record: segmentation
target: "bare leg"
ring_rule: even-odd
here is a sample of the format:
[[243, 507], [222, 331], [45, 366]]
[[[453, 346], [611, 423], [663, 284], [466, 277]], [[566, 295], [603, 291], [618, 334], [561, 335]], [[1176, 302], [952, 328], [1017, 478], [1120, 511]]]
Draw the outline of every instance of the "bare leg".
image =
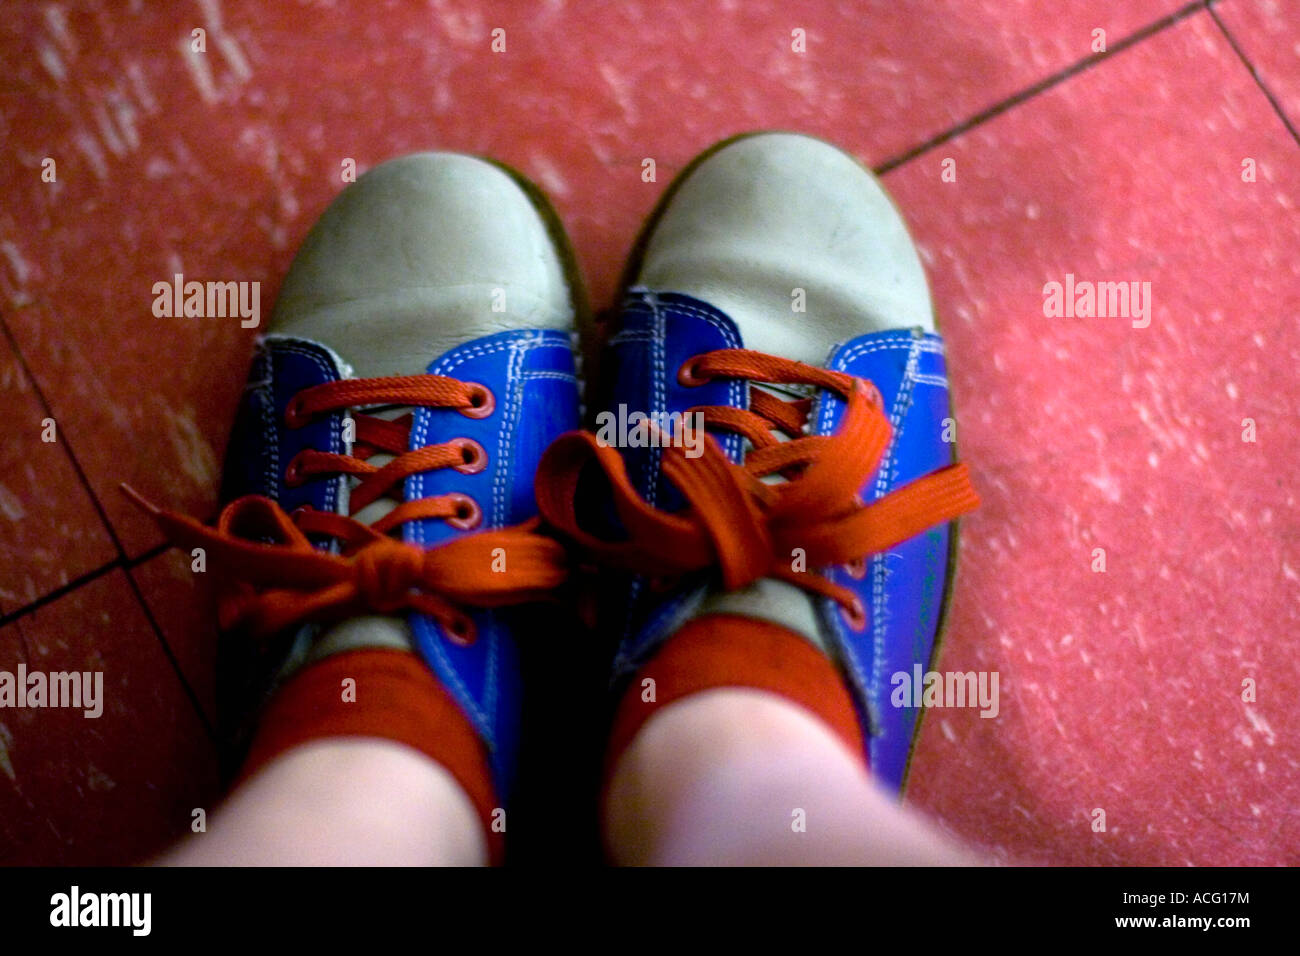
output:
[[378, 738], [335, 738], [315, 741], [290, 750], [273, 760], [235, 792], [214, 817], [208, 832], [193, 835], [156, 862], [162, 865], [484, 865], [488, 858], [483, 828], [470, 800], [445, 768], [412, 748]]
[[979, 862], [931, 825], [872, 784], [859, 761], [833, 733], [807, 711], [777, 695], [753, 689], [729, 688], [701, 692], [672, 704], [647, 722], [619, 760], [610, 784], [604, 822], [607, 843], [616, 863], [656, 865], [967, 865]]

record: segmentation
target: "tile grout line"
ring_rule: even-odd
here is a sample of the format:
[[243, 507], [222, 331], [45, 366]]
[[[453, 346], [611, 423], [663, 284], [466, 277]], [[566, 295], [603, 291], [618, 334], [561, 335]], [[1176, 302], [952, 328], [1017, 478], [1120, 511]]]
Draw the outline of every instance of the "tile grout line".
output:
[[164, 651], [210, 739], [216, 741], [215, 731], [165, 639], [152, 611], [132, 573], [137, 568], [170, 550], [171, 545], [164, 542], [133, 558], [115, 559], [56, 588], [18, 609], [0, 616], [0, 628], [16, 623], [45, 607], [116, 570], [122, 570], [136, 600]]
[[[170, 661], [193, 708], [210, 741], [215, 745], [217, 741], [216, 731], [209, 721], [208, 716], [164, 637], [151, 607], [145, 599], [131, 568], [126, 568], [125, 573], [130, 588]], [[160, 553], [169, 549], [170, 545], [162, 546]]]
[[[1194, 0], [1179, 9], [1123, 38], [1102, 53], [1087, 57], [1008, 97], [950, 128], [887, 160], [875, 169], [876, 175], [882, 175], [967, 132], [1202, 10], [1207, 12], [1262, 91], [1293, 138], [1300, 144], [1300, 135], [1239, 45], [1213, 9], [1215, 0]], [[118, 555], [115, 559], [66, 583], [13, 611], [0, 614], [0, 627], [13, 623], [119, 568], [125, 571], [131, 588], [205, 727], [212, 732], [208, 719], [174, 657], [151, 610], [131, 572], [144, 563], [166, 552], [170, 546], [162, 543], [134, 558], [128, 557], [120, 539], [74, 452], [65, 437], [64, 449]], [[0, 313], [0, 330], [9, 342], [22, 369], [47, 414], [53, 417], [53, 412], [4, 318]]]
[[939, 146], [1002, 114], [1082, 72], [1101, 63], [1206, 8], [1204, 0], [1192, 0], [1181, 8], [1123, 38], [1102, 53], [1091, 55], [1049, 76], [977, 113], [973, 116], [874, 167], [873, 172], [878, 176], [882, 176]]
[[0, 614], [0, 627], [13, 623], [85, 585], [118, 569], [129, 572], [170, 550], [171, 544], [161, 543], [133, 558], [121, 559], [114, 559], [55, 588], [14, 610]]
[[[106, 510], [95, 493], [65, 433], [62, 439], [63, 449], [103, 525], [117, 554], [117, 558], [100, 568], [80, 577], [22, 608], [0, 617], [0, 626], [20, 618], [59, 597], [66, 596], [82, 584], [86, 584], [119, 567], [125, 571], [128, 583], [156, 638], [210, 739], [215, 739], [206, 714], [163, 634], [131, 571], [134, 567], [120, 539], [108, 518]], [[30, 384], [46, 416], [57, 420], [43, 390], [33, 373], [4, 315], [0, 312], [0, 330], [13, 352], [22, 372]], [[166, 550], [168, 546], [158, 546], [158, 554]]]
[[1240, 60], [1245, 65], [1259, 89], [1267, 99], [1291, 136], [1300, 146], [1300, 133], [1286, 114], [1277, 98], [1263, 80], [1258, 71], [1236, 39], [1216, 13], [1212, 2], [1206, 0], [1206, 9], [1220, 31]]
[[[83, 587], [119, 569], [124, 572], [131, 590], [178, 676], [210, 739], [216, 742], [215, 731], [165, 639], [149, 605], [141, 592], [132, 572], [139, 567], [170, 550], [171, 545], [164, 542], [133, 558], [115, 559], [56, 588], [18, 609], [0, 616], [0, 628], [13, 624]], [[19, 635], [27, 655], [25, 640], [20, 630]]]
[[[108, 517], [105, 509], [95, 493], [65, 433], [60, 440], [64, 451], [93, 506], [101, 522], [120, 561], [126, 559], [126, 552]], [[3, 314], [0, 314], [0, 329], [14, 353], [21, 370], [31, 386], [46, 416], [57, 421], [51, 405], [28, 363]]]
[[53, 589], [14, 611], [0, 614], [0, 629], [21, 619], [52, 603], [83, 586], [111, 572], [121, 566], [119, 559], [115, 559]]

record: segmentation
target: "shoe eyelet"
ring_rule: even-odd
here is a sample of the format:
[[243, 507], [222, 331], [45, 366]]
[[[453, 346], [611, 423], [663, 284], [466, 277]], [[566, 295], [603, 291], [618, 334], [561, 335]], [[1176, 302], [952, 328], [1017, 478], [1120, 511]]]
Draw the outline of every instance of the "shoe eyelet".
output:
[[491, 415], [495, 408], [495, 398], [493, 392], [484, 385], [476, 383], [470, 383], [470, 406], [458, 409], [462, 415], [475, 419], [482, 419]]
[[487, 453], [481, 444], [471, 439], [465, 438], [452, 439], [448, 444], [462, 451], [462, 464], [452, 466], [455, 470], [463, 474], [475, 474], [483, 471], [487, 463]]
[[300, 395], [294, 395], [286, 405], [284, 415], [285, 424], [291, 429], [296, 429], [307, 425], [311, 419], [311, 415], [306, 413], [303, 409], [303, 403], [300, 399]]
[[291, 488], [295, 488], [301, 486], [306, 480], [302, 473], [301, 454], [294, 457], [287, 465], [285, 471], [284, 479], [286, 487]]
[[698, 357], [687, 360], [679, 369], [677, 376], [678, 383], [687, 387], [696, 387], [707, 383], [711, 379], [699, 377], [698, 372]]
[[468, 615], [458, 614], [442, 622], [444, 632], [450, 642], [462, 647], [472, 646], [477, 639], [477, 629], [472, 619]]
[[449, 525], [462, 530], [470, 530], [479, 526], [482, 520], [482, 510], [474, 499], [465, 494], [455, 493], [447, 497], [456, 507], [455, 513], [446, 519]]
[[849, 576], [856, 580], [861, 580], [866, 577], [867, 569], [866, 558], [859, 558], [844, 564], [844, 569]]
[[861, 599], [855, 596], [849, 607], [841, 606], [841, 613], [847, 625], [855, 632], [860, 632], [865, 629], [867, 622], [866, 611]]

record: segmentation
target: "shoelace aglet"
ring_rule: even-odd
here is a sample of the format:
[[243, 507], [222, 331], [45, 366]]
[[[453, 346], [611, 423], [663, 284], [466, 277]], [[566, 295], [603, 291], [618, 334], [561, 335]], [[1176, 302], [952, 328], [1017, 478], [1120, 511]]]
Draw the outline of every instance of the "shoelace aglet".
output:
[[155, 518], [162, 514], [162, 510], [144, 497], [126, 482], [121, 482], [119, 487], [123, 494], [135, 505]]

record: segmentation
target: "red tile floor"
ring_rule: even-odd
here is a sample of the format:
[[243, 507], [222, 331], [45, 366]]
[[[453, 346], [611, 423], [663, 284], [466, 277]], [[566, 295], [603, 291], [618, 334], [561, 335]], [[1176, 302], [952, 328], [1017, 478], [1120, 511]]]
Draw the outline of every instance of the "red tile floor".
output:
[[[632, 235], [672, 174], [712, 141], [749, 128], [795, 128], [838, 141], [884, 173], [920, 243], [950, 345], [963, 449], [986, 503], [965, 525], [960, 579], [943, 668], [998, 670], [1003, 700], [997, 720], [966, 710], [933, 713], [922, 737], [910, 800], [1003, 860], [1071, 864], [1300, 864], [1300, 527], [1293, 484], [1300, 344], [1300, 0], [937, 0], [925, 3], [451, 2], [9, 2], [0, 27], [0, 384], [6, 433], [0, 456], [0, 668], [104, 669], [108, 707], [99, 721], [50, 710], [0, 711], [0, 862], [129, 862], [155, 850], [217, 796], [210, 726], [214, 635], [210, 609], [183, 562], [117, 492], [122, 480], [173, 506], [208, 515], [253, 332], [230, 320], [153, 318], [151, 285], [172, 275], [261, 281], [267, 309], [300, 237], [339, 189], [344, 158], [364, 168], [406, 151], [439, 147], [492, 155], [520, 168], [551, 192], [573, 235], [597, 306], [607, 305]], [[1066, 278], [1150, 283], [1151, 319], [1045, 317], [1042, 287]], [[657, 159], [658, 183], [641, 182], [642, 158]], [[192, 29], [206, 30], [206, 53], [188, 52]], [[489, 48], [495, 27], [506, 29], [506, 52]], [[57, 442], [41, 441], [46, 418], [56, 422]], [[805, 30], [806, 52], [792, 51], [793, 30]]]

